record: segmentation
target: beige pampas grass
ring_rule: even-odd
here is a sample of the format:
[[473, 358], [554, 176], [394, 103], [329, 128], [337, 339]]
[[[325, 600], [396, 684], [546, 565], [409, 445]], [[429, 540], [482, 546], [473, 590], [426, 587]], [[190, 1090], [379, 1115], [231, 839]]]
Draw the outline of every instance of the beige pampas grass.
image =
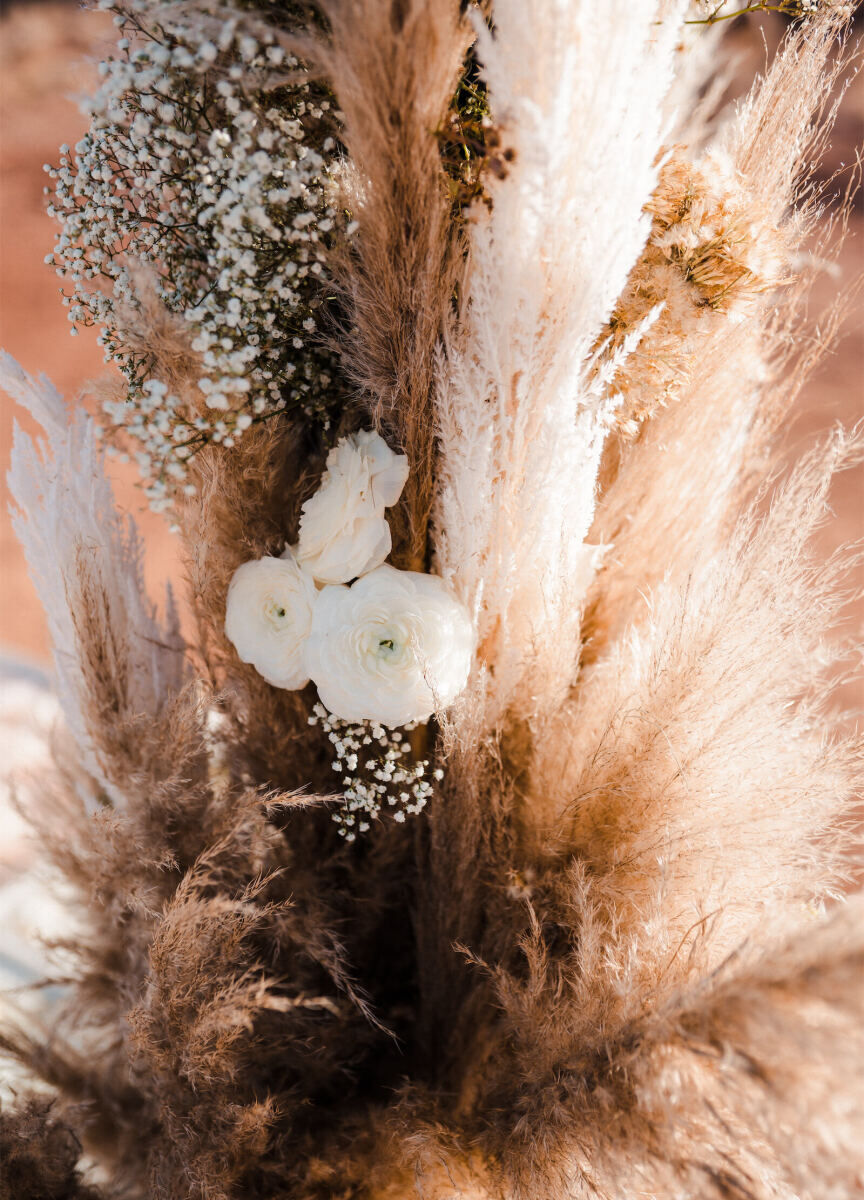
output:
[[[546, 742], [548, 758], [539, 771], [559, 795], [558, 853], [575, 849], [606, 882], [622, 936], [634, 920], [651, 943], [642, 947], [634, 928], [633, 950], [641, 968], [653, 974], [676, 952], [676, 966], [666, 969], [667, 982], [681, 970], [709, 971], [779, 907], [803, 908], [836, 890], [842, 875], [842, 834], [847, 808], [860, 786], [860, 744], [856, 736], [827, 738], [826, 690], [830, 686], [832, 655], [824, 640], [841, 604], [841, 580], [850, 565], [835, 560], [818, 570], [806, 548], [824, 514], [831, 475], [861, 451], [839, 437], [804, 461], [773, 501], [767, 517], [748, 516], [720, 553], [702, 558], [683, 586], [664, 585], [652, 595], [652, 610], [642, 626], [632, 629], [583, 677], [578, 700]], [[820, 612], [820, 622], [801, 623], [802, 612]], [[663, 850], [657, 850], [657, 827], [662, 812]], [[614, 745], [614, 766], [605, 748]]]
[[[656, 183], [655, 159], [663, 136], [662, 103], [671, 81], [678, 11], [650, 5], [637, 14], [630, 5], [604, 7], [554, 5], [531, 22], [531, 53], [525, 54], [525, 22], [519, 5], [497, 5], [493, 34], [482, 30], [477, 51], [489, 85], [490, 112], [511, 158], [505, 177], [487, 183], [490, 206], [478, 203], [469, 217], [470, 256], [460, 320], [453, 325], [440, 358], [437, 406], [441, 452], [436, 526], [438, 567], [477, 612], [480, 668], [445, 732], [449, 763], [447, 804], [430, 816], [430, 857], [421, 926], [434, 931], [420, 957], [432, 1010], [465, 981], [464, 969], [444, 948], [454, 941], [472, 943], [483, 919], [486, 886], [505, 887], [514, 838], [533, 840], [537, 815], [521, 803], [542, 721], [565, 701], [577, 669], [582, 601], [603, 548], [587, 538], [593, 514], [597, 471], [613, 407], [607, 387], [615, 356], [598, 366], [591, 350], [644, 243], [649, 226], [643, 210]], [[611, 52], [600, 89], [588, 63], [606, 51]], [[445, 875], [452, 882], [450, 904], [438, 902]], [[455, 1037], [452, 1050], [458, 1061], [463, 1041]], [[621, 156], [608, 154], [609, 145], [621, 145]]]
[[[794, 344], [807, 277], [795, 272], [804, 239], [830, 224], [806, 175], [830, 122], [843, 18], [834, 5], [795, 27], [751, 95], [715, 127], [704, 118], [717, 93], [712, 55], [688, 55], [683, 2], [555, 1], [533, 8], [505, 0], [466, 14], [457, 0], [330, 0], [315, 12], [274, 4], [253, 25], [316, 72], [342, 112], [344, 234], [327, 242], [329, 329], [346, 398], [334, 429], [313, 428], [295, 408], [250, 424], [239, 443], [207, 444], [189, 464], [190, 488], [174, 504], [188, 570], [189, 644], [142, 593], [139, 542], [114, 509], [92, 420], [4, 359], [3, 384], [46, 428], [44, 452], [19, 434], [11, 473], [19, 530], [51, 618], [67, 733], [57, 731], [54, 769], [22, 791], [43, 853], [71, 888], [81, 927], [64, 947], [63, 1004], [0, 1031], [0, 1047], [57, 1099], [14, 1102], [0, 1112], [0, 1198], [290, 1200], [635, 1200], [853, 1200], [862, 1190], [861, 900], [845, 899], [863, 758], [860, 736], [834, 712], [832, 690], [848, 664], [836, 636], [856, 555], [820, 560], [813, 549], [835, 473], [864, 459], [860, 431], [838, 431], [784, 475], [774, 463], [777, 423], [825, 339]], [[428, 809], [411, 824], [382, 819], [350, 845], [337, 835], [331, 746], [311, 714], [316, 692], [277, 690], [237, 657], [224, 632], [225, 596], [236, 567], [296, 541], [300, 507], [321, 478], [329, 438], [372, 421], [411, 460], [410, 482], [393, 522], [395, 562], [443, 575], [475, 616], [479, 650], [465, 694], [413, 737], [439, 773]], [[143, 284], [131, 332], [191, 411], [202, 403], [191, 341]], [[438, 135], [462, 121], [459, 86], [473, 101], [468, 188], [450, 187]], [[226, 10], [202, 1], [201, 37], [218, 39]], [[76, 1161], [79, 1143], [100, 1167], [94, 1182]], [[30, 1178], [20, 1172], [22, 1137], [32, 1143]]]
[[[776, 362], [782, 369], [791, 316], [799, 305], [800, 289], [791, 286], [793, 254], [799, 250], [813, 218], [812, 196], [807, 193], [807, 164], [816, 159], [825, 128], [819, 121], [838, 67], [829, 65], [838, 26], [830, 11], [819, 24], [804, 26], [791, 35], [768, 71], [722, 133], [719, 149], [735, 182], [725, 203], [737, 207], [738, 240], [725, 301], [712, 305], [686, 277], [686, 263], [655, 262], [658, 271], [632, 320], [638, 320], [649, 303], [664, 302], [664, 310], [635, 353], [639, 369], [644, 368], [655, 404], [677, 397], [670, 410], [656, 415], [633, 448], [608, 445], [591, 541], [614, 543], [602, 579], [602, 595], [589, 598], [586, 630], [589, 656], [598, 653], [612, 627], [619, 633], [634, 616], [632, 605], [670, 571], [685, 576], [695, 551], [724, 537], [752, 459], [757, 460], [757, 478], [765, 474], [765, 431], [772, 434], [796, 391], [785, 383], [772, 392], [770, 381]], [[659, 252], [649, 243], [647, 256], [637, 268], [625, 295], [629, 304], [652, 269], [647, 263]], [[659, 192], [651, 206], [669, 216], [682, 201], [689, 181], [675, 201]], [[645, 408], [638, 387], [621, 409], [625, 415]], [[691, 471], [694, 454], [705, 458], [702, 471]], [[728, 267], [718, 260], [712, 269], [719, 279]], [[622, 455], [628, 467], [616, 481]], [[675, 343], [670, 357], [663, 348], [667, 340]], [[684, 181], [692, 179], [692, 169], [684, 168]], [[713, 448], [710, 456], [700, 455], [706, 444]], [[779, 294], [770, 289], [785, 282]], [[745, 300], [745, 313], [735, 310]], [[800, 192], [804, 204], [794, 206]]]

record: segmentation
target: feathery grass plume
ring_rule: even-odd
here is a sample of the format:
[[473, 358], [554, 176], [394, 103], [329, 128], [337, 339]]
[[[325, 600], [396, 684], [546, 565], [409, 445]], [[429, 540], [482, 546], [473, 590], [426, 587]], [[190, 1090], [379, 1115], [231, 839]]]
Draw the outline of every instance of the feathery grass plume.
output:
[[[850, 1200], [858, 1194], [862, 1162], [861, 1115], [856, 1100], [861, 1081], [863, 944], [861, 902], [856, 900], [824, 919], [804, 918], [771, 949], [750, 947], [689, 988], [672, 989], [657, 1006], [607, 1023], [601, 1001], [613, 997], [615, 977], [608, 928], [591, 927], [589, 903], [579, 906], [583, 939], [573, 939], [572, 961], [545, 955], [536, 925], [524, 935], [525, 969], [498, 986], [508, 1025], [473, 1081], [484, 1097], [455, 1124], [427, 1093], [404, 1097], [389, 1122], [372, 1135], [358, 1136], [338, 1174], [322, 1162], [318, 1179], [377, 1200], [399, 1200], [414, 1193], [428, 1200], [449, 1200], [455, 1194], [476, 1200], [571, 1200], [575, 1197], [632, 1197], [643, 1193], [676, 1200], [837, 1195]], [[538, 1053], [538, 1030], [542, 1038], [559, 1035], [553, 1054]], [[561, 912], [565, 927], [572, 928], [573, 911]], [[609, 993], [595, 988], [597, 979], [611, 982]]]
[[655, 592], [649, 618], [631, 629], [583, 676], [578, 693], [538, 752], [537, 776], [554, 789], [560, 818], [549, 845], [588, 864], [623, 937], [627, 935], [646, 982], [668, 961], [667, 983], [683, 972], [705, 972], [757, 929], [768, 913], [799, 907], [832, 894], [842, 877], [843, 819], [862, 782], [862, 745], [858, 735], [832, 735], [828, 700], [835, 661], [828, 638], [844, 599], [841, 583], [851, 564], [836, 558], [819, 567], [807, 545], [825, 516], [828, 487], [835, 470], [861, 459], [861, 444], [838, 437], [803, 460], [762, 519], [752, 512], [718, 553], [705, 552], [684, 585], [664, 584]]
[[[372, 1029], [367, 1006], [353, 986], [309, 875], [296, 870], [282, 878], [292, 858], [268, 814], [282, 811], [231, 782], [241, 771], [209, 730], [206, 696], [188, 682], [182, 644], [172, 630], [162, 631], [143, 592], [138, 541], [115, 513], [94, 424], [82, 410], [67, 427], [61, 399], [49, 384], [37, 384], [6, 359], [4, 383], [45, 424], [53, 457], [38, 459], [30, 439], [17, 435], [12, 474], [13, 495], [24, 509], [18, 525], [52, 623], [69, 724], [96, 785], [74, 771], [75, 751], [64, 744], [65, 776], [32, 801], [42, 851], [79, 890], [89, 928], [71, 942], [74, 985], [68, 1011], [48, 1042], [23, 1029], [3, 1038], [4, 1048], [70, 1099], [87, 1102], [75, 1125], [90, 1146], [100, 1146], [122, 1176], [134, 1180], [153, 1174], [155, 1195], [174, 1196], [192, 1176], [211, 1183], [239, 1178], [269, 1150], [269, 1127], [291, 1110], [288, 1095], [318, 1090], [341, 1073], [330, 1055], [339, 1042], [345, 1065], [362, 1049]], [[190, 1040], [202, 1048], [210, 1036], [209, 1089], [182, 1064]], [[296, 1049], [292, 1080], [288, 1053], [279, 1057], [279, 1084], [264, 1079], [281, 1028]], [[346, 1030], [346, 1042], [319, 1039], [322, 1018]], [[305, 893], [302, 912], [293, 914], [289, 894]], [[286, 1090], [279, 1101], [259, 1102], [255, 1094]], [[344, 1013], [345, 1004], [359, 1016], [360, 1029]], [[114, 806], [99, 813], [106, 793]]]
[[[843, 62], [834, 55], [843, 20], [829, 9], [822, 16], [791, 31], [768, 71], [721, 133], [717, 151], [735, 181], [731, 199], [739, 231], [748, 212], [750, 228], [734, 255], [740, 267], [755, 262], [756, 291], [746, 271], [730, 291], [744, 286], [752, 315], [738, 322], [715, 307], [694, 303], [699, 294], [670, 262], [663, 265], [633, 317], [637, 321], [653, 298], [663, 296], [668, 306], [638, 349], [650, 386], [631, 388], [636, 406], [655, 413], [633, 445], [610, 440], [601, 474], [601, 493], [589, 540], [613, 545], [593, 586], [583, 630], [588, 662], [645, 607], [640, 598], [668, 573], [684, 579], [694, 555], [707, 545], [718, 545], [728, 530], [744, 482], [763, 478], [770, 437], [798, 391], [783, 379], [792, 334], [801, 337], [795, 315], [802, 307], [801, 286], [790, 287], [773, 296], [762, 286], [793, 274], [789, 264], [820, 211], [808, 177], [817, 162], [835, 110], [827, 103]], [[657, 412], [675, 375], [676, 403]], [[636, 270], [637, 279], [652, 271], [643, 261]], [[629, 304], [634, 296], [632, 280], [624, 301]], [[668, 213], [669, 200], [656, 197]]]
[[[513, 1105], [506, 1115], [498, 1108], [494, 1127], [474, 1132], [475, 1144], [497, 1163], [500, 1193], [512, 1197], [633, 1196], [642, 1192], [671, 1198], [830, 1195], [857, 1196], [862, 1165], [861, 1122], [855, 1099], [861, 1076], [856, 1053], [861, 1045], [861, 971], [864, 959], [861, 931], [861, 903], [857, 901], [823, 921], [801, 922], [776, 948], [744, 948], [709, 976], [622, 1021], [607, 1020], [594, 980], [607, 980], [611, 997], [628, 982], [615, 974], [606, 939], [572, 943], [572, 962], [546, 955], [537, 935], [526, 937], [527, 975], [501, 990], [513, 1025], [516, 1062], [492, 1055], [486, 1077], [491, 1099]], [[536, 1058], [538, 1021], [545, 1037], [558, 1036], [555, 1056]]]
[[[667, 586], [648, 627], [634, 629], [583, 680], [574, 706], [535, 750], [536, 774], [553, 787], [563, 815], [542, 858], [509, 877], [510, 909], [487, 899], [484, 919], [473, 924], [484, 957], [468, 956], [495, 984], [499, 1017], [485, 1009], [480, 987], [471, 995], [472, 1038], [451, 1034], [468, 1066], [456, 1112], [438, 1118], [462, 1135], [455, 1153], [430, 1130], [427, 1154], [456, 1154], [454, 1169], [467, 1169], [469, 1144], [500, 1168], [500, 1193], [509, 1197], [633, 1194], [641, 1186], [669, 1196], [802, 1194], [794, 1189], [829, 1178], [840, 1196], [853, 1197], [861, 1161], [855, 1073], [838, 1069], [844, 1053], [860, 1036], [860, 904], [819, 931], [813, 905], [840, 883], [851, 799], [861, 790], [863, 760], [861, 736], [832, 737], [826, 704], [833, 662], [826, 641], [836, 616], [842, 560], [819, 567], [807, 547], [824, 514], [832, 471], [861, 459], [861, 443], [838, 437], [803, 461], [762, 519], [755, 508], [720, 554], [706, 555], [678, 596]], [[506, 891], [501, 845], [489, 865]], [[796, 1145], [784, 1133], [803, 1125], [813, 1134]], [[833, 1144], [836, 1166], [822, 1166]]]
[[343, 253], [336, 252], [330, 262], [347, 314], [338, 334], [341, 369], [358, 390], [361, 406], [372, 416], [385, 438], [407, 454], [411, 469], [401, 501], [393, 512], [395, 565], [423, 571], [428, 563], [427, 532], [432, 503], [435, 442], [432, 397], [436, 347], [450, 310], [458, 258], [450, 201], [435, 131], [442, 125], [457, 84], [471, 33], [456, 0], [324, 0], [321, 6], [330, 26], [326, 44], [308, 52], [329, 75], [345, 125], [342, 136], [348, 157], [344, 174], [344, 200], [357, 229]]
[[163, 622], [144, 591], [141, 544], [133, 520], [118, 513], [104, 469], [104, 456], [93, 420], [80, 409], [69, 423], [61, 397], [47, 380], [36, 381], [6, 355], [0, 359], [0, 385], [41, 423], [48, 441], [37, 446], [29, 436], [16, 428], [9, 481], [16, 508], [13, 525], [26, 553], [30, 573], [45, 608], [52, 638], [59, 696], [69, 728], [75, 733], [85, 764], [113, 800], [123, 803], [122, 782], [144, 765], [139, 757], [153, 723], [162, 721], [189, 679], [174, 605], [169, 590]]
[[[489, 207], [478, 204], [469, 219], [470, 264], [462, 288], [459, 322], [450, 328], [439, 364], [436, 411], [440, 448], [440, 472], [436, 514], [436, 563], [477, 613], [482, 656], [492, 673], [478, 681], [483, 713], [478, 729], [491, 728], [511, 707], [526, 717], [537, 707], [555, 707], [569, 685], [577, 653], [579, 605], [596, 561], [596, 551], [583, 545], [593, 516], [595, 478], [611, 408], [589, 373], [589, 353], [643, 247], [648, 225], [643, 210], [656, 183], [655, 159], [663, 137], [662, 104], [669, 85], [682, 5], [552, 4], [526, 21], [523, 6], [505, 1], [495, 6], [493, 31], [478, 23], [478, 56], [487, 85], [490, 113], [512, 158], [505, 178], [488, 180]], [[529, 681], [535, 671], [543, 678], [542, 697]]]
[[[650, 239], [605, 332], [615, 346], [659, 304], [663, 311], [611, 385], [622, 394], [622, 404], [615, 416], [618, 430], [631, 437], [656, 408], [678, 398], [686, 388], [698, 355], [726, 326], [723, 314], [738, 322], [755, 319], [778, 287], [791, 283], [796, 273], [792, 267], [818, 211], [818, 196], [809, 180], [819, 160], [837, 103], [826, 117], [821, 112], [844, 61], [841, 54], [819, 80], [846, 20], [835, 10], [826, 9], [817, 24], [805, 26], [775, 63], [759, 95], [749, 97], [732, 128], [721, 133], [707, 152], [692, 162], [686, 146], [675, 147], [663, 165], [657, 190], [647, 208], [655, 218]], [[802, 68], [811, 74], [805, 100], [790, 105], [786, 90], [792, 69], [799, 81]], [[774, 171], [760, 170], [762, 148], [769, 148], [775, 155]], [[763, 120], [771, 120], [771, 144], [759, 126]]]
[[53, 1101], [40, 1096], [24, 1097], [13, 1112], [0, 1112], [0, 1200], [101, 1200], [98, 1191], [83, 1183], [77, 1167], [81, 1147], [74, 1133], [52, 1114]]
[[723, 29], [688, 28], [685, 24], [676, 51], [675, 76], [667, 94], [665, 106], [672, 140], [688, 145], [695, 154], [710, 136], [724, 97], [733, 82], [733, 65], [731, 61], [724, 62]]
[[[677, 997], [659, 1016], [658, 1026], [669, 1024], [690, 1060], [687, 1092], [678, 1107], [683, 1116], [692, 1105], [691, 1127], [703, 1137], [699, 1116], [710, 1131], [708, 1140], [716, 1152], [717, 1184], [722, 1186], [723, 1159], [735, 1161], [740, 1181], [757, 1177], [767, 1192], [767, 1184], [802, 1195], [855, 1195], [860, 1188], [864, 1157], [864, 1125], [858, 1097], [862, 1083], [862, 1039], [864, 1004], [860, 983], [864, 960], [862, 905], [859, 898], [835, 911], [828, 920], [803, 925], [777, 951], [754, 957], [744, 967], [720, 972], [706, 983]], [[663, 1042], [659, 1043], [666, 1071], [677, 1066]], [[642, 1091], [648, 1097], [655, 1087], [647, 1071], [642, 1078]], [[718, 1060], [729, 1052], [733, 1070], [724, 1072]], [[656, 1078], [655, 1104], [661, 1099], [662, 1075]], [[691, 1169], [700, 1170], [691, 1153]]]
[[[860, 735], [832, 736], [827, 703], [833, 662], [827, 641], [842, 597], [839, 582], [848, 562], [817, 565], [807, 544], [824, 516], [832, 471], [861, 459], [861, 444], [838, 437], [803, 461], [762, 519], [755, 508], [720, 553], [704, 556], [683, 588], [666, 585], [646, 626], [633, 628], [583, 679], [572, 703], [536, 743], [529, 801], [543, 814], [561, 813], [543, 854], [532, 859], [502, 840], [491, 844], [495, 813], [482, 841], [486, 878], [467, 895], [483, 912], [460, 912], [451, 897], [447, 915], [474, 936], [469, 961], [495, 985], [497, 1017], [481, 983], [447, 982], [471, 1016], [470, 1033], [447, 1032], [468, 1071], [454, 1074], [463, 1089], [451, 1122], [495, 1161], [506, 1164], [508, 1196], [571, 1195], [578, 1172], [611, 1195], [630, 1195], [641, 1177], [675, 1196], [698, 1194], [698, 1155], [713, 1166], [711, 1125], [701, 1126], [700, 1077], [692, 1079], [692, 1124], [685, 1134], [686, 1104], [679, 1118], [669, 1076], [652, 1093], [654, 1110], [643, 1104], [637, 1080], [650, 1080], [658, 1065], [641, 1022], [654, 1022], [682, 989], [709, 989], [721, 971], [733, 979], [752, 954], [766, 954], [840, 885], [851, 803], [860, 792], [864, 759]], [[748, 1162], [760, 1160], [765, 1122], [776, 1125], [776, 1145], [782, 1142], [784, 1096], [762, 1098], [768, 1116], [756, 1128], [736, 1123], [733, 1175], [744, 1180]], [[790, 1005], [800, 1009], [789, 1038], [811, 1039], [814, 1053], [843, 1016], [809, 1003], [806, 980], [787, 986]], [[772, 1165], [779, 1179], [820, 1169], [813, 1145], [794, 1154], [787, 1144]], [[835, 1079], [834, 1110], [840, 1115], [854, 1104], [855, 1080]], [[816, 1086], [800, 1080], [793, 1103], [815, 1117]], [[749, 1068], [736, 1062], [730, 1070], [729, 1089], [745, 1086]], [[846, 1156], [837, 1173], [850, 1179], [858, 1158]], [[848, 1119], [837, 1138], [854, 1146]], [[846, 969], [846, 1004], [851, 1001], [852, 969]], [[551, 801], [536, 792], [541, 781], [551, 790]], [[693, 1166], [691, 1183], [676, 1180]], [[785, 1058], [775, 1042], [779, 1070]]]
[[73, 986], [62, 1011], [53, 1015], [51, 1031], [34, 1029], [32, 1021], [0, 1035], [0, 1048], [62, 1094], [61, 1111], [90, 1151], [110, 1168], [112, 1185], [135, 1197], [253, 1195], [260, 1179], [275, 1187], [293, 1168], [280, 1147], [288, 1133], [300, 1139], [314, 1114], [308, 1099], [331, 1105], [349, 1084], [352, 1064], [374, 1033], [365, 1002], [345, 969], [343, 949], [322, 921], [326, 906], [309, 888], [274, 820], [293, 798], [240, 792], [215, 780], [206, 801], [187, 814], [182, 795], [156, 829], [133, 809], [89, 816], [79, 797], [87, 784], [65, 777], [41, 798], [36, 819], [43, 849], [78, 891], [85, 928], [65, 948], [74, 955], [72, 972], [60, 982]]

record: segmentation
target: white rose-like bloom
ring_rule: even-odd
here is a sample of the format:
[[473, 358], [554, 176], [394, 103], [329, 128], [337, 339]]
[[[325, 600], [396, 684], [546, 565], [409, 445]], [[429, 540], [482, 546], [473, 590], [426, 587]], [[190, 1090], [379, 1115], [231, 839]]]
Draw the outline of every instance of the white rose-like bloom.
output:
[[450, 704], [466, 685], [473, 655], [474, 634], [469, 614], [438, 576], [399, 570], [384, 564], [350, 586], [327, 586], [318, 593], [305, 658], [307, 672], [317, 686], [321, 701], [330, 712], [348, 722], [376, 721], [385, 726], [396, 727], [423, 720]]
[[326, 472], [316, 493], [303, 505], [296, 555], [316, 581], [323, 583], [343, 583], [367, 573], [382, 564], [391, 550], [391, 533], [383, 512], [398, 501], [408, 475], [408, 463], [405, 455], [394, 453], [375, 431], [362, 431], [340, 440], [328, 455]]
[[305, 686], [309, 678], [303, 666], [303, 646], [311, 627], [316, 591], [313, 579], [290, 554], [281, 558], [266, 557], [244, 563], [235, 571], [228, 590], [226, 606], [225, 633], [235, 647], [241, 660], [251, 664], [270, 683], [277, 687], [292, 690]]

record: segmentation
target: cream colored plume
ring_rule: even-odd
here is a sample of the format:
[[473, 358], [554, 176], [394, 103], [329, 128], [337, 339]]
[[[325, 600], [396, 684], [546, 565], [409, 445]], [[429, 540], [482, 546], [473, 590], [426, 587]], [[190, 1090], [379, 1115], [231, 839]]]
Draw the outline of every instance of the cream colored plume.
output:
[[[483, 726], [493, 725], [509, 708], [523, 715], [557, 706], [574, 674], [581, 604], [599, 552], [584, 543], [593, 517], [596, 475], [612, 405], [605, 392], [613, 364], [591, 359], [591, 351], [642, 248], [650, 225], [644, 211], [657, 179], [656, 159], [664, 134], [663, 102], [671, 80], [681, 4], [572, 3], [561, 0], [530, 10], [516, 0], [496, 3], [494, 33], [478, 22], [478, 54], [488, 86], [490, 109], [510, 165], [506, 177], [488, 184], [489, 208], [479, 204], [469, 217], [470, 260], [459, 321], [451, 331], [439, 364], [438, 397], [441, 481], [436, 510], [438, 569], [453, 582], [477, 615], [482, 656], [489, 668]], [[527, 681], [543, 679], [542, 705]]]
[[69, 422], [63, 399], [47, 378], [33, 379], [7, 354], [0, 355], [0, 386], [41, 422], [47, 441], [38, 443], [16, 426], [8, 481], [16, 508], [12, 523], [26, 555], [29, 570], [45, 611], [53, 646], [58, 693], [66, 721], [79, 746], [84, 766], [115, 801], [120, 799], [110, 764], [120, 721], [137, 719], [154, 720], [186, 682], [183, 648], [169, 592], [166, 622], [161, 622], [144, 590], [141, 545], [134, 522], [116, 509], [95, 421], [79, 406]]
[[[659, 970], [683, 939], [707, 953], [709, 970], [738, 942], [757, 933], [767, 912], [799, 909], [837, 886], [838, 829], [861, 783], [861, 740], [855, 736], [828, 735], [830, 680], [841, 651], [829, 641], [843, 603], [843, 578], [854, 564], [839, 557], [818, 568], [812, 552], [813, 535], [826, 516], [828, 491], [835, 472], [862, 460], [861, 440], [839, 434], [804, 458], [763, 516], [757, 503], [717, 553], [707, 546], [684, 583], [665, 583], [652, 595], [649, 616], [617, 641], [611, 651], [583, 674], [572, 709], [565, 705], [538, 751], [534, 775], [559, 807], [559, 843], [588, 863], [617, 910], [619, 934], [631, 937], [640, 971]], [[691, 951], [685, 967], [683, 954], [669, 975], [706, 965]]]

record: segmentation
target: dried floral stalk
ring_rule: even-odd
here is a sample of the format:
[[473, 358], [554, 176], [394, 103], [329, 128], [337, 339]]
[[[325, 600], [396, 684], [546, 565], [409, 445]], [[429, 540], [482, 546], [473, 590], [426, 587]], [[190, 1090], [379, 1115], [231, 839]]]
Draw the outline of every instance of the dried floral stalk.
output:
[[135, 730], [164, 718], [189, 680], [176, 615], [169, 590], [165, 622], [160, 621], [144, 589], [141, 543], [133, 522], [117, 511], [104, 469], [104, 455], [93, 420], [80, 411], [69, 425], [63, 400], [47, 380], [34, 381], [6, 354], [0, 361], [1, 385], [40, 421], [48, 439], [41, 456], [30, 437], [17, 429], [9, 482], [17, 510], [13, 523], [25, 550], [30, 572], [45, 607], [52, 636], [59, 693], [66, 721], [78, 740], [85, 764], [116, 801], [122, 803], [128, 777], [114, 765], [141, 736]]
[[[662, 298], [666, 307], [635, 353], [646, 370], [649, 409], [670, 399], [668, 376], [673, 374], [675, 402], [649, 422], [634, 446], [609, 445], [601, 477], [602, 490], [590, 538], [613, 546], [589, 603], [584, 632], [589, 658], [599, 654], [610, 637], [647, 611], [641, 598], [671, 571], [684, 579], [696, 552], [708, 545], [722, 545], [754, 463], [756, 481], [764, 477], [768, 440], [797, 392], [794, 387], [772, 386], [775, 371], [781, 379], [790, 340], [799, 336], [792, 316], [801, 302], [801, 287], [770, 288], [794, 277], [791, 260], [812, 225], [814, 199], [807, 191], [807, 164], [815, 163], [832, 113], [826, 103], [840, 64], [831, 58], [838, 32], [837, 18], [831, 14], [794, 32], [722, 134], [719, 150], [734, 181], [729, 202], [737, 209], [739, 231], [745, 215], [750, 224], [734, 255], [739, 265], [755, 264], [754, 276], [742, 275], [727, 294], [729, 312], [701, 304], [697, 288], [683, 279], [679, 267], [660, 262], [661, 276], [649, 264], [654, 251], [638, 266], [625, 297], [630, 305], [642, 279], [652, 276], [648, 295]], [[623, 413], [629, 413], [627, 395], [644, 410], [646, 391], [626, 392]], [[658, 195], [663, 212], [683, 203], [681, 192], [674, 200]], [[739, 296], [746, 304], [745, 320], [735, 319]], [[630, 320], [639, 321], [647, 304], [643, 298]], [[723, 260], [712, 267], [715, 274], [725, 271]], [[703, 469], [692, 471], [696, 455]], [[671, 359], [663, 352], [674, 341]]]

